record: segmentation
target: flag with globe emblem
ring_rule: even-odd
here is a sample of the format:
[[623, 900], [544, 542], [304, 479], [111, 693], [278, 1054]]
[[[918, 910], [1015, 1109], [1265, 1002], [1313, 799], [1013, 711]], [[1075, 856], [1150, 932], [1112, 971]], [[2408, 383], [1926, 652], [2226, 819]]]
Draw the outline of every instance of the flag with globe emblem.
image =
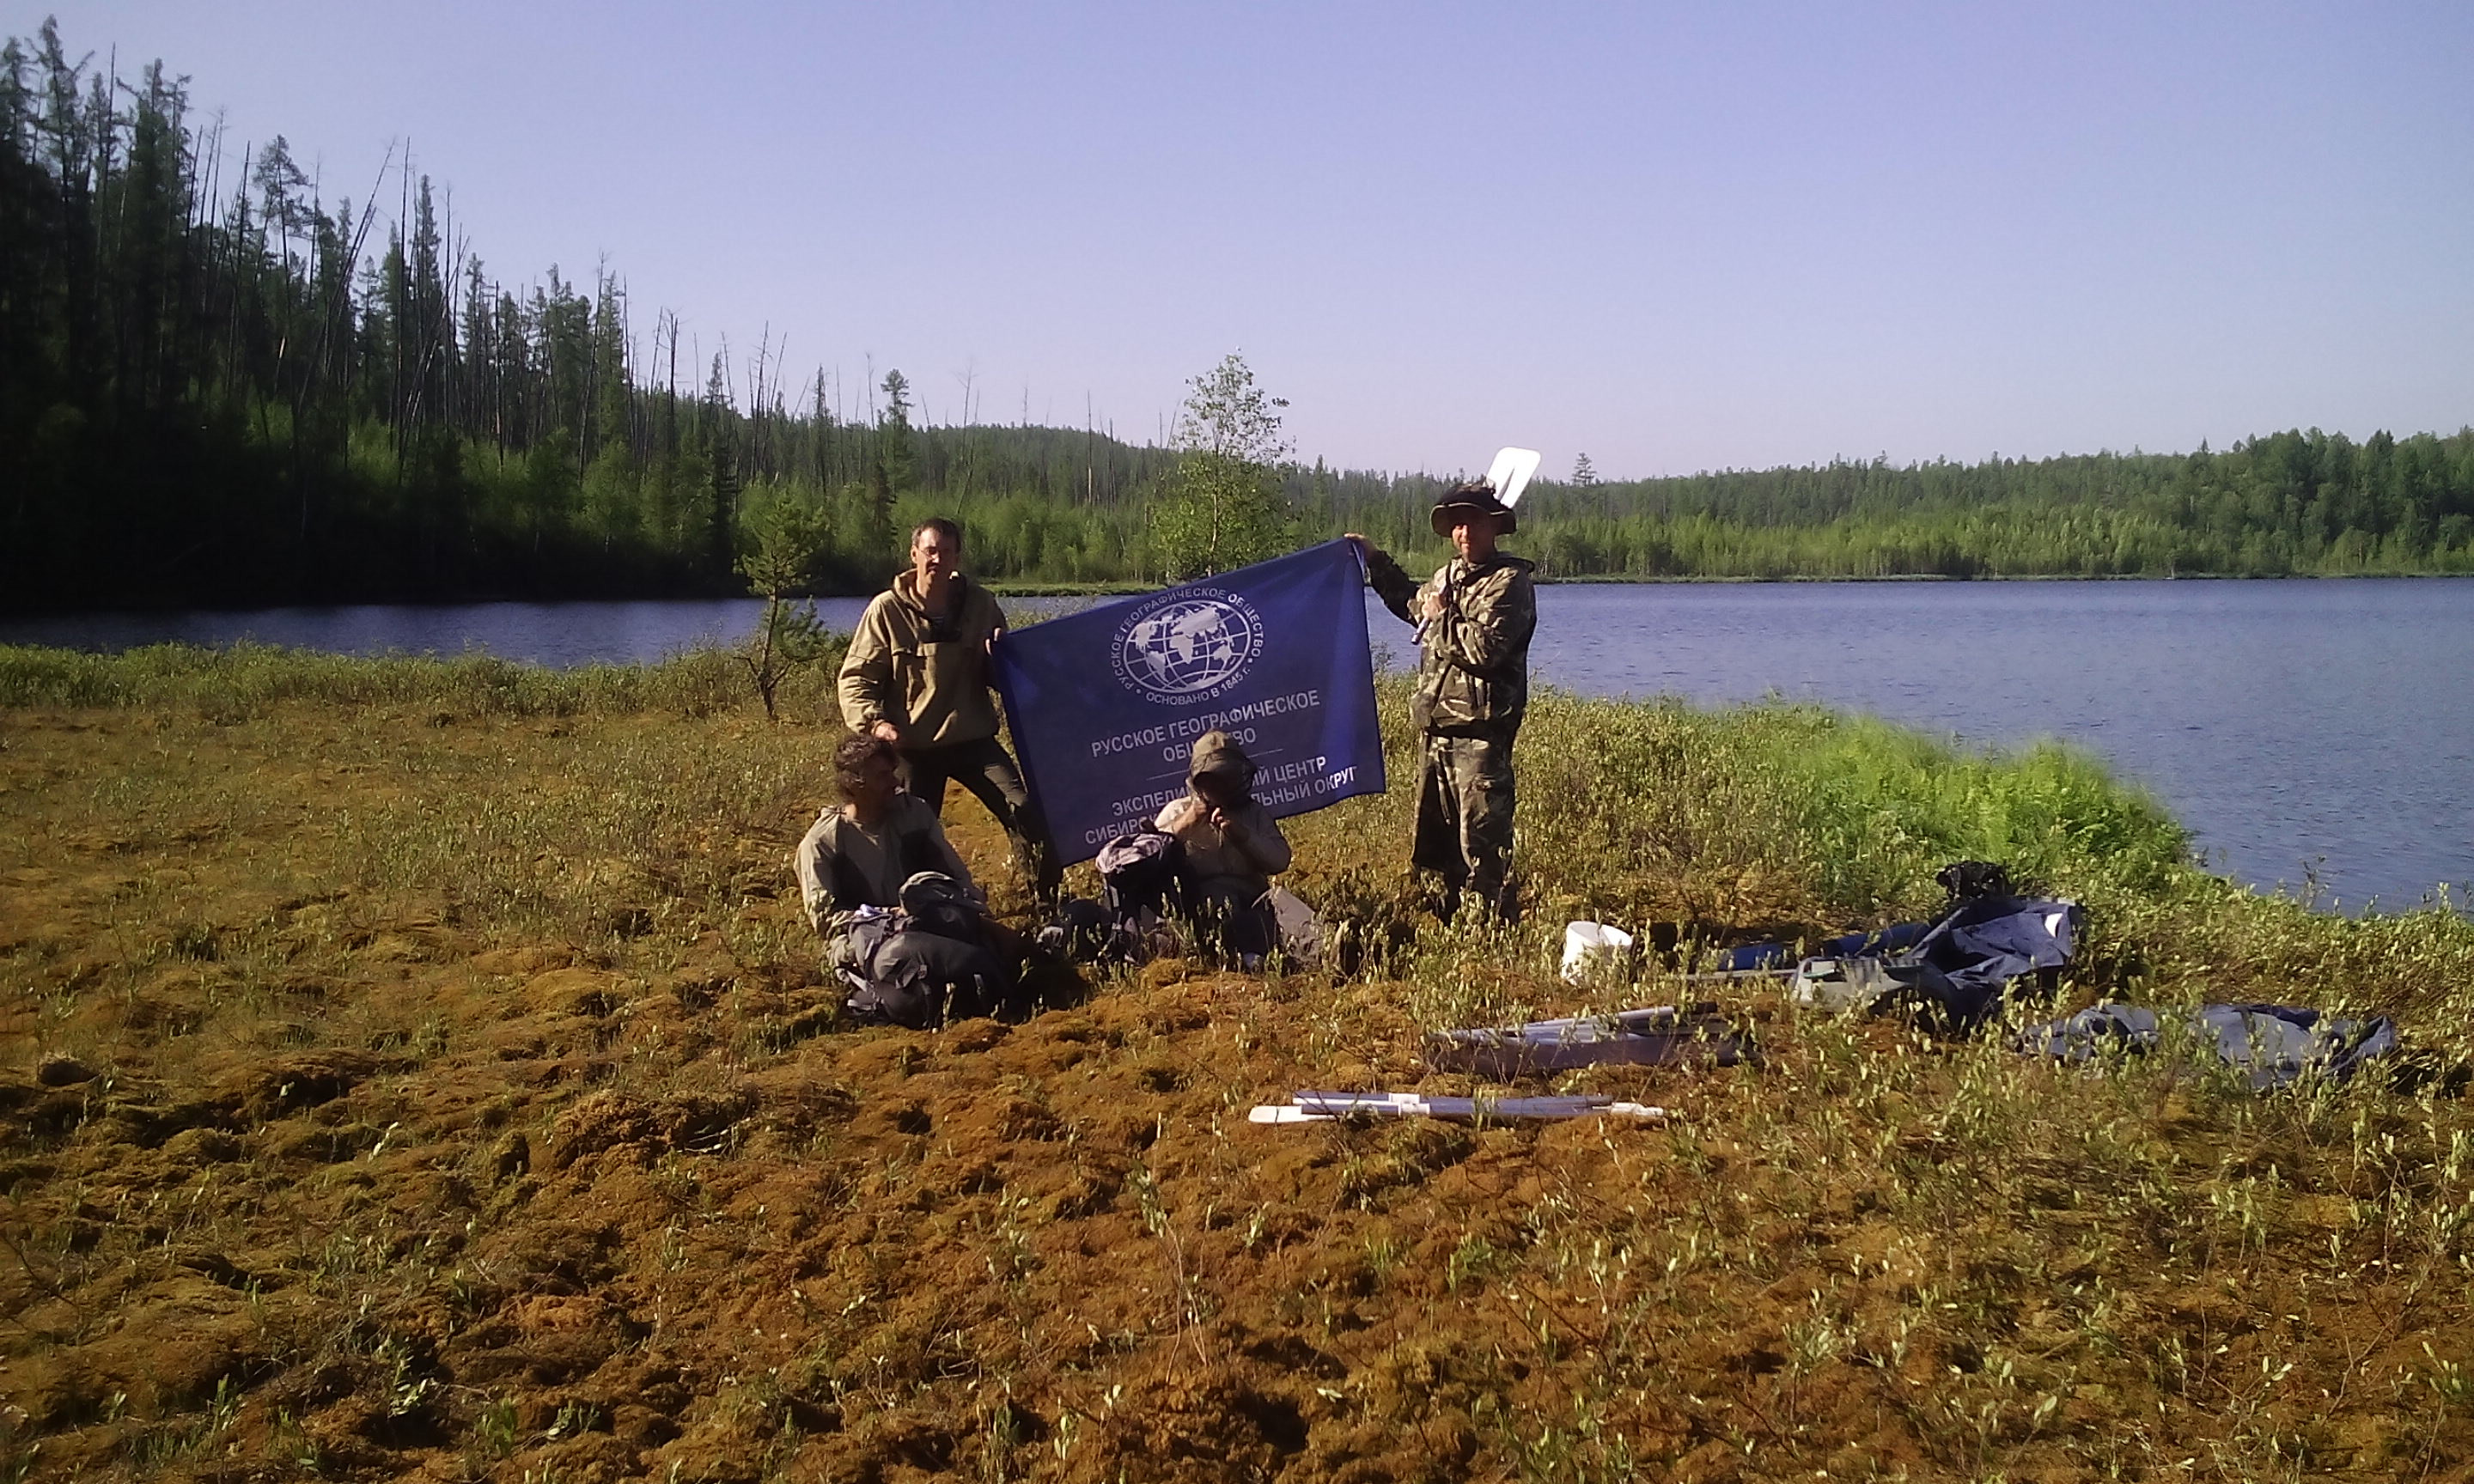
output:
[[1239, 570], [1009, 632], [995, 647], [994, 671], [1027, 782], [1048, 821], [1061, 862], [1088, 859], [1115, 836], [1148, 826], [1162, 806], [1184, 793], [1187, 763], [1195, 738], [1213, 729], [1229, 732], [1258, 766], [1254, 794], [1274, 816], [1295, 815], [1385, 787], [1359, 559], [1349, 542], [1337, 540]]
[[1227, 604], [1204, 600], [1180, 601], [1136, 621], [1126, 635], [1120, 661], [1146, 689], [1164, 696], [1210, 689], [1236, 675], [1257, 648], [1257, 628], [1248, 612]]

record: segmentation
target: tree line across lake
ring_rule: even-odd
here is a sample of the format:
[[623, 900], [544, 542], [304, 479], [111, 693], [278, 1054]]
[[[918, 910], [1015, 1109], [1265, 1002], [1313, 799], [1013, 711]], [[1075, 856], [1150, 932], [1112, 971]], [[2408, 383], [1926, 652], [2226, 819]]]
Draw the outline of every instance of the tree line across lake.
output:
[[[1197, 378], [1172, 446], [1136, 445], [1097, 428], [924, 423], [902, 372], [868, 377], [862, 408], [837, 408], [822, 371], [797, 381], [772, 344], [683, 362], [675, 316], [641, 327], [615, 275], [511, 285], [493, 275], [408, 162], [395, 162], [371, 200], [328, 199], [280, 137], [244, 149], [191, 119], [185, 82], [153, 63], [133, 83], [71, 56], [51, 22], [0, 56], [0, 605], [31, 607], [478, 596], [680, 595], [743, 591], [742, 562], [787, 511], [814, 535], [812, 586], [868, 591], [896, 562], [910, 520], [932, 511], [964, 520], [973, 568], [992, 578], [1051, 583], [1142, 583], [1353, 528], [1400, 552], [1441, 550], [1422, 523], [1436, 477], [1341, 470], [1297, 462], [1240, 361]], [[1518, 541], [1550, 577], [1836, 577], [2474, 572], [2474, 429], [2399, 438], [2287, 431], [2185, 455], [2137, 453], [1895, 466], [1884, 460], [1633, 481], [1596, 480], [1586, 466], [1532, 488]]]

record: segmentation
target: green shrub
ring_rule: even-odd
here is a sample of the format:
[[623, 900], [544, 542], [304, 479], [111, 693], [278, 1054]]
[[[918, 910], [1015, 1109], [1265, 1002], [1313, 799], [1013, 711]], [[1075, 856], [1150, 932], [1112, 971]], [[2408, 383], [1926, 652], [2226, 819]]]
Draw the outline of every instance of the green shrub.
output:
[[[245, 643], [213, 648], [182, 644], [152, 645], [109, 655], [25, 646], [0, 646], [0, 706], [77, 707], [192, 706], [220, 720], [248, 720], [281, 703], [300, 702], [352, 706], [428, 706], [451, 714], [518, 716], [657, 712], [699, 716], [734, 710], [758, 699], [737, 661], [726, 652], [698, 648], [650, 665], [591, 664], [562, 671], [484, 655], [355, 657]], [[844, 640], [836, 635], [821, 661], [783, 687], [779, 699], [795, 714], [831, 714], [832, 675]]]

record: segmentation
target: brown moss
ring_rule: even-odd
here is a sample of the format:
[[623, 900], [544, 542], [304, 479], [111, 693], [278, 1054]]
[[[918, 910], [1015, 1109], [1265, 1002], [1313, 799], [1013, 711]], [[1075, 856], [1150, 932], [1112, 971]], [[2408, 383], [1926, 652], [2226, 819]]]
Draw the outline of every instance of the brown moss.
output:
[[[659, 1476], [1171, 1478], [1774, 1477], [1862, 1469], [1925, 1477], [2303, 1471], [2377, 1478], [2444, 1469], [2474, 1438], [2463, 1272], [2474, 1125], [2456, 1102], [2375, 1089], [2265, 1102], [2157, 1065], [2061, 1076], [1998, 1052], [1733, 1002], [1769, 1053], [1762, 1069], [1603, 1068], [1572, 1082], [1678, 1110], [1670, 1128], [1252, 1127], [1246, 1106], [1318, 1084], [1469, 1089], [1415, 1062], [1419, 1032], [1455, 1016], [1580, 1006], [1547, 972], [1550, 927], [1464, 942], [1395, 916], [1391, 801], [1299, 821], [1304, 890], [1364, 897], [1379, 978], [1249, 978], [1159, 963], [1018, 1027], [838, 1031], [796, 905], [748, 884], [781, 866], [821, 790], [826, 733], [710, 719], [579, 716], [555, 729], [482, 714], [445, 728], [302, 706], [215, 724], [182, 713], [0, 714], [0, 1403], [36, 1472], [176, 1476]], [[1803, 891], [1753, 858], [1690, 888], [1734, 913], [1791, 912]], [[966, 801], [951, 809], [960, 846], [1018, 911], [993, 826]], [[1622, 889], [1653, 898], [1686, 841]], [[92, 1077], [46, 1087], [43, 1056], [74, 1057]]]

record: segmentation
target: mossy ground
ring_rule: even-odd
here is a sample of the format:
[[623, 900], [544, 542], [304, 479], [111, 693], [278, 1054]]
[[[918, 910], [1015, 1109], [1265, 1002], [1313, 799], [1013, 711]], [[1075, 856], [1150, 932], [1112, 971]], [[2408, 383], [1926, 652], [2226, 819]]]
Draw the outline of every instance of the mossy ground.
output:
[[[1421, 922], [1404, 878], [1406, 739], [1395, 735], [1395, 792], [1294, 821], [1299, 893], [1354, 923], [1361, 971], [1237, 976], [1175, 962], [1095, 981], [1023, 1026], [972, 1022], [937, 1034], [839, 1029], [786, 859], [822, 796], [833, 730], [813, 688], [767, 727], [712, 665], [562, 679], [500, 666], [176, 655], [97, 661], [0, 655], [0, 1464], [28, 1477], [1070, 1478], [2462, 1477], [2474, 1445], [2474, 1121], [2447, 1071], [2466, 1057], [2474, 929], [2446, 909], [2351, 922], [2252, 897], [2188, 870], [2170, 821], [2067, 752], [1973, 758], [1881, 726], [1784, 706], [1713, 713], [1545, 699], [1522, 742], [1522, 862], [1538, 904], [1528, 927], [1484, 935]], [[2001, 859], [2090, 905], [2095, 940], [2064, 999], [2273, 998], [2397, 1014], [2418, 1075], [2261, 1097], [2171, 1056], [2072, 1072], [1892, 1024], [1800, 1015], [1755, 991], [1726, 998], [1766, 1052], [1760, 1067], [1598, 1069], [1557, 1083], [1668, 1106], [1666, 1127], [1250, 1126], [1244, 1110], [1300, 1087], [1472, 1088], [1416, 1060], [1423, 1029], [1694, 995], [1661, 960], [1636, 983], [1571, 990], [1551, 973], [1562, 919], [1594, 914], [1689, 943], [1897, 920], [1931, 906], [1931, 869], [1958, 854]], [[949, 809], [964, 855], [1021, 911], [986, 817], [958, 794]], [[60, 1087], [34, 1075], [56, 1053], [96, 1074]]]

